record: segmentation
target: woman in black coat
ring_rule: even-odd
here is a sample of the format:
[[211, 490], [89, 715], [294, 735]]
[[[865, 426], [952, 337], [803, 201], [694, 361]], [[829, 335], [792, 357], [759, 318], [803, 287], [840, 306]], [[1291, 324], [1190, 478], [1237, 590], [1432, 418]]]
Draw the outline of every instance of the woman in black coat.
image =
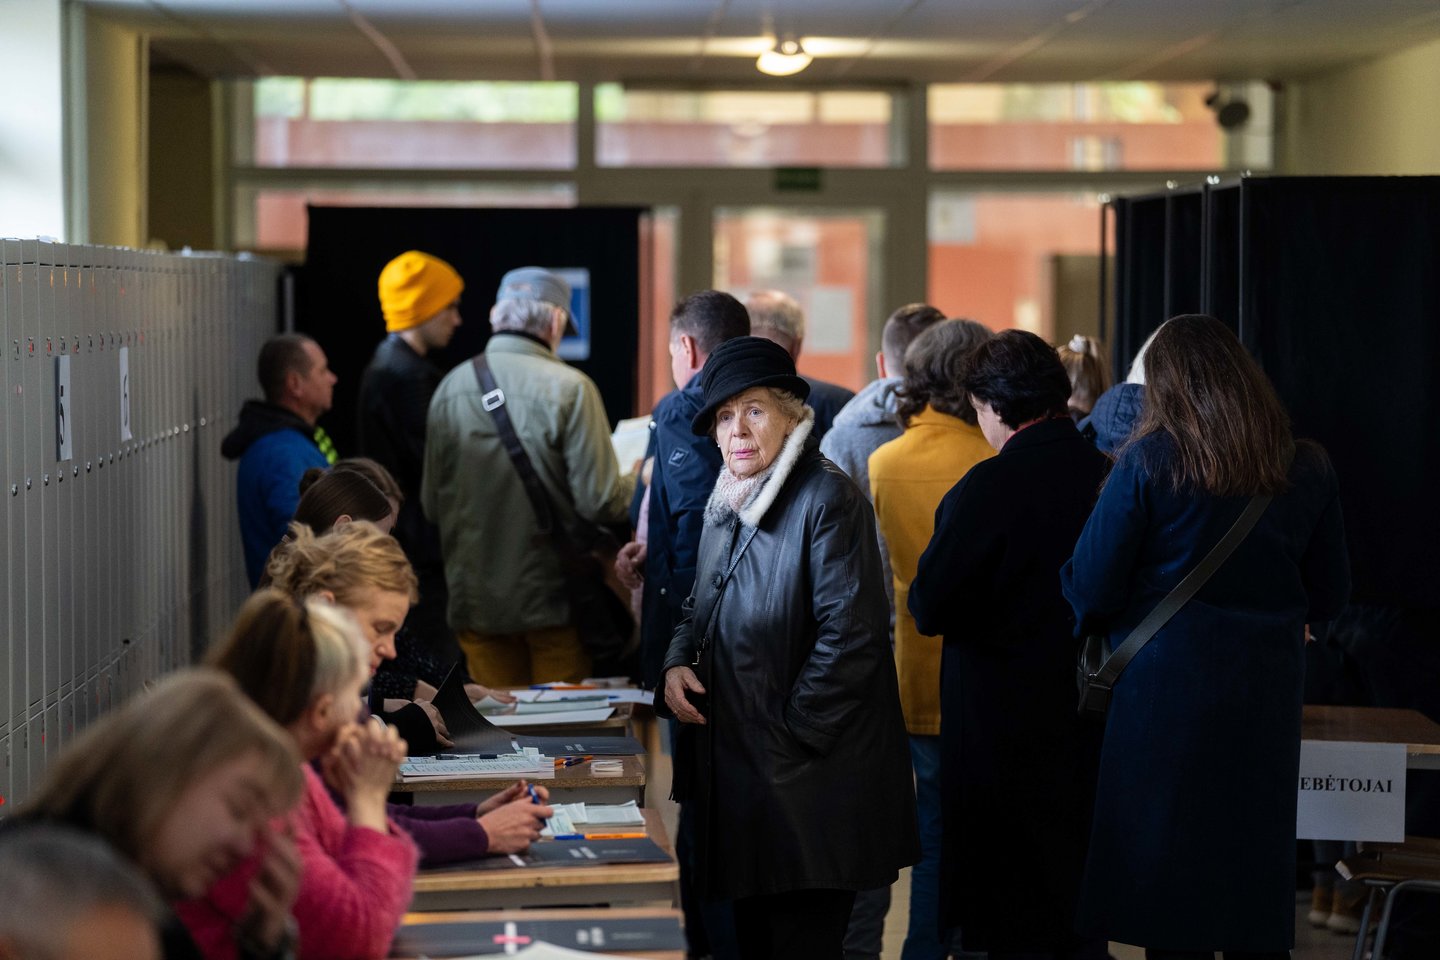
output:
[[1227, 327], [1209, 316], [1180, 316], [1162, 326], [1146, 351], [1146, 405], [1133, 439], [1124, 447], [1064, 575], [1065, 592], [1086, 632], [1108, 633], [1116, 646], [1217, 543], [1256, 493], [1275, 495], [1246, 538], [1192, 599], [1141, 649], [1115, 684], [1106, 721], [1095, 817], [1080, 916], [1081, 929], [1145, 947], [1151, 958], [1284, 957], [1294, 942], [1296, 810], [1306, 623], [1336, 616], [1347, 598], [1349, 577], [1335, 473], [1319, 445], [1292, 441], [1288, 417], [1267, 379]]
[[1055, 350], [1034, 334], [1008, 329], [979, 348], [964, 382], [986, 437], [999, 455], [975, 465], [941, 501], [931, 542], [921, 558], [908, 602], [921, 634], [943, 636], [941, 687], [942, 852], [940, 905], [942, 924], [959, 927], [966, 950], [988, 951], [992, 960], [1011, 954], [1072, 958], [1106, 957], [1105, 942], [1080, 940], [1073, 929], [1088, 826], [1097, 733], [1076, 718], [1074, 625], [1060, 589], [1059, 570], [1071, 553], [1105, 475], [1108, 460], [1080, 435], [1066, 411], [1071, 385]]
[[838, 960], [855, 892], [893, 883], [900, 868], [919, 859], [914, 795], [894, 664], [888, 641], [888, 615], [873, 515], [865, 497], [844, 473], [819, 454], [810, 434], [814, 414], [801, 403], [808, 392], [786, 351], [765, 339], [745, 337], [725, 342], [712, 353], [701, 375], [705, 401], [691, 428], [714, 436], [726, 461], [705, 511], [695, 586], [665, 659], [662, 711], [683, 723], [676, 747], [675, 794], [696, 816], [695, 883], [700, 897], [733, 900], [737, 938], [745, 960], [811, 957]]

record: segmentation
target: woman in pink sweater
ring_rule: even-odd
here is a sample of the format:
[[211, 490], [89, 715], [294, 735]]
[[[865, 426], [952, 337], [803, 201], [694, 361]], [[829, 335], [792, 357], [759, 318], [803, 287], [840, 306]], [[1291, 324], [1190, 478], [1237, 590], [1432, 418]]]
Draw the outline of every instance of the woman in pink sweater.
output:
[[[255, 593], [242, 609], [230, 637], [210, 654], [210, 663], [234, 676], [244, 691], [293, 737], [304, 762], [305, 791], [290, 824], [301, 862], [300, 888], [294, 904], [299, 959], [362, 960], [383, 958], [409, 902], [417, 860], [415, 844], [386, 815], [385, 799], [406, 747], [393, 730], [376, 721], [359, 725], [360, 691], [369, 678], [368, 651], [351, 617], [318, 600], [301, 604], [276, 590]], [[234, 957], [226, 932], [213, 918], [233, 914], [234, 904], [242, 902], [258, 862], [252, 859], [216, 883], [203, 900], [180, 905], [179, 913], [209, 960]], [[345, 799], [345, 813], [331, 800], [326, 781]], [[325, 780], [310, 766], [318, 757]]]

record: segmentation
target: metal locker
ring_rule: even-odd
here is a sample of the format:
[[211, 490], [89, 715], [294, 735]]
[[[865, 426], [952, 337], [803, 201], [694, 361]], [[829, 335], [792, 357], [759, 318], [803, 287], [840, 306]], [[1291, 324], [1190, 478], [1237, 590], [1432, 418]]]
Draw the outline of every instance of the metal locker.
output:
[[[8, 752], [8, 737], [12, 723], [11, 677], [15, 674], [10, 657], [18, 635], [10, 622], [10, 585], [8, 575], [0, 575], [0, 736], [6, 737], [1, 760], [6, 768], [0, 776], [0, 789], [5, 797], [9, 795]], [[0, 404], [7, 408], [14, 401], [9, 384], [12, 364], [11, 343], [6, 292], [11, 280], [10, 267], [5, 257], [8, 247], [0, 240], [0, 399]], [[8, 425], [4, 413], [0, 412], [0, 470], [0, 494], [5, 500], [0, 509], [0, 543], [8, 544], [11, 476]], [[9, 558], [6, 554], [0, 560], [8, 565]]]
[[[5, 816], [13, 810], [16, 799], [12, 791], [11, 776], [11, 757], [10, 738], [7, 731], [6, 735], [0, 736], [0, 816]], [[0, 260], [2, 266], [4, 260]]]
[[[36, 394], [44, 398], [42, 419], [48, 431], [40, 447], [38, 493], [41, 509], [41, 544], [43, 597], [42, 684], [40, 704], [48, 717], [58, 704], [62, 661], [71, 659], [62, 655], [64, 633], [60, 606], [61, 554], [69, 551], [61, 539], [58, 471], [69, 467], [69, 460], [60, 461], [60, 438], [67, 427], [73, 432], [73, 404], [65, 408], [68, 412], [62, 416], [60, 385], [57, 381], [58, 364], [68, 350], [68, 340], [61, 328], [58, 271], [55, 266], [55, 242], [41, 240], [38, 245], [39, 321], [44, 344], [44, 355], [40, 364], [43, 391]], [[53, 745], [46, 739], [46, 756]]]
[[7, 339], [5, 350], [8, 386], [4, 411], [7, 466], [5, 489], [7, 522], [6, 573], [10, 603], [8, 628], [10, 673], [5, 681], [9, 688], [9, 714], [12, 732], [23, 728], [27, 708], [28, 598], [25, 470], [25, 398], [23, 394], [27, 352], [22, 303], [23, 286], [20, 241], [0, 239], [0, 259], [4, 262]]
[[[84, 391], [84, 372], [75, 351], [75, 314], [71, 300], [73, 282], [69, 270], [68, 244], [56, 243], [51, 246], [52, 258], [48, 294], [53, 303], [52, 334], [55, 340], [55, 363], [67, 363], [69, 367], [68, 429], [71, 435], [71, 457], [64, 460], [55, 457], [53, 479], [42, 493], [49, 501], [47, 516], [54, 524], [46, 531], [47, 567], [54, 579], [47, 584], [48, 606], [56, 614], [47, 664], [47, 697], [58, 702], [72, 692], [76, 669], [75, 643], [77, 634], [73, 607], [75, 562], [78, 557], [74, 511], [74, 491], [81, 477], [71, 475], [71, 467], [79, 462], [83, 448], [82, 405], [78, 399]], [[52, 730], [46, 746], [53, 749], [63, 740], [68, 725], [62, 719]]]
[[[28, 719], [42, 704], [44, 692], [45, 630], [42, 475], [45, 458], [44, 448], [53, 436], [53, 416], [45, 407], [50, 390], [46, 389], [47, 372], [41, 321], [42, 294], [41, 290], [38, 241], [21, 240], [21, 298], [23, 337], [23, 415], [20, 421], [24, 439], [24, 478], [20, 492], [25, 514], [24, 554], [21, 561], [26, 581], [26, 674], [24, 710]], [[29, 746], [38, 741], [38, 736], [26, 738], [27, 760], [33, 760]]]

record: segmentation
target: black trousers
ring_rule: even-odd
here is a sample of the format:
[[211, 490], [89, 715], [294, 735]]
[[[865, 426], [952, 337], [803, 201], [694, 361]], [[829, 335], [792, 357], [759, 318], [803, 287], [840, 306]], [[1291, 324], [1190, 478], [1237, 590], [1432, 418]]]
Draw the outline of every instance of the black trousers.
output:
[[854, 891], [820, 889], [796, 891], [737, 899], [733, 902], [735, 929], [741, 956], [746, 960], [842, 960], [843, 943], [855, 898]]

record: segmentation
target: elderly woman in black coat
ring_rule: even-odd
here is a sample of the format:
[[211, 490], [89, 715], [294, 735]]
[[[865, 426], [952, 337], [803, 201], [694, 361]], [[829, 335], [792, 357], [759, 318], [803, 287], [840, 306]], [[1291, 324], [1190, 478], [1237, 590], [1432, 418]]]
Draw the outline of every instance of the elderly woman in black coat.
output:
[[863, 493], [821, 454], [810, 434], [814, 414], [802, 403], [808, 392], [787, 351], [762, 338], [728, 340], [711, 355], [701, 375], [703, 406], [691, 425], [697, 435], [713, 434], [725, 461], [705, 511], [695, 586], [666, 657], [662, 711], [682, 722], [676, 749], [675, 793], [696, 815], [695, 884], [701, 897], [734, 900], [736, 934], [745, 960], [812, 957], [838, 960], [855, 892], [888, 884], [919, 857], [913, 791], [895, 670], [888, 640], [888, 613], [872, 511]]
[[1055, 350], [1034, 334], [1008, 329], [978, 348], [964, 382], [982, 429], [998, 456], [976, 464], [943, 499], [936, 515], [935, 532], [921, 560], [907, 601], [921, 634], [943, 636], [941, 679], [941, 921], [959, 927], [965, 949], [988, 951], [991, 957], [1105, 958], [1105, 942], [1077, 938], [1073, 922], [1084, 860], [1098, 731], [1084, 727], [1076, 716], [1074, 622], [1060, 585], [1060, 573], [1094, 504], [1109, 461], [1081, 436], [1067, 413], [1070, 382]]

